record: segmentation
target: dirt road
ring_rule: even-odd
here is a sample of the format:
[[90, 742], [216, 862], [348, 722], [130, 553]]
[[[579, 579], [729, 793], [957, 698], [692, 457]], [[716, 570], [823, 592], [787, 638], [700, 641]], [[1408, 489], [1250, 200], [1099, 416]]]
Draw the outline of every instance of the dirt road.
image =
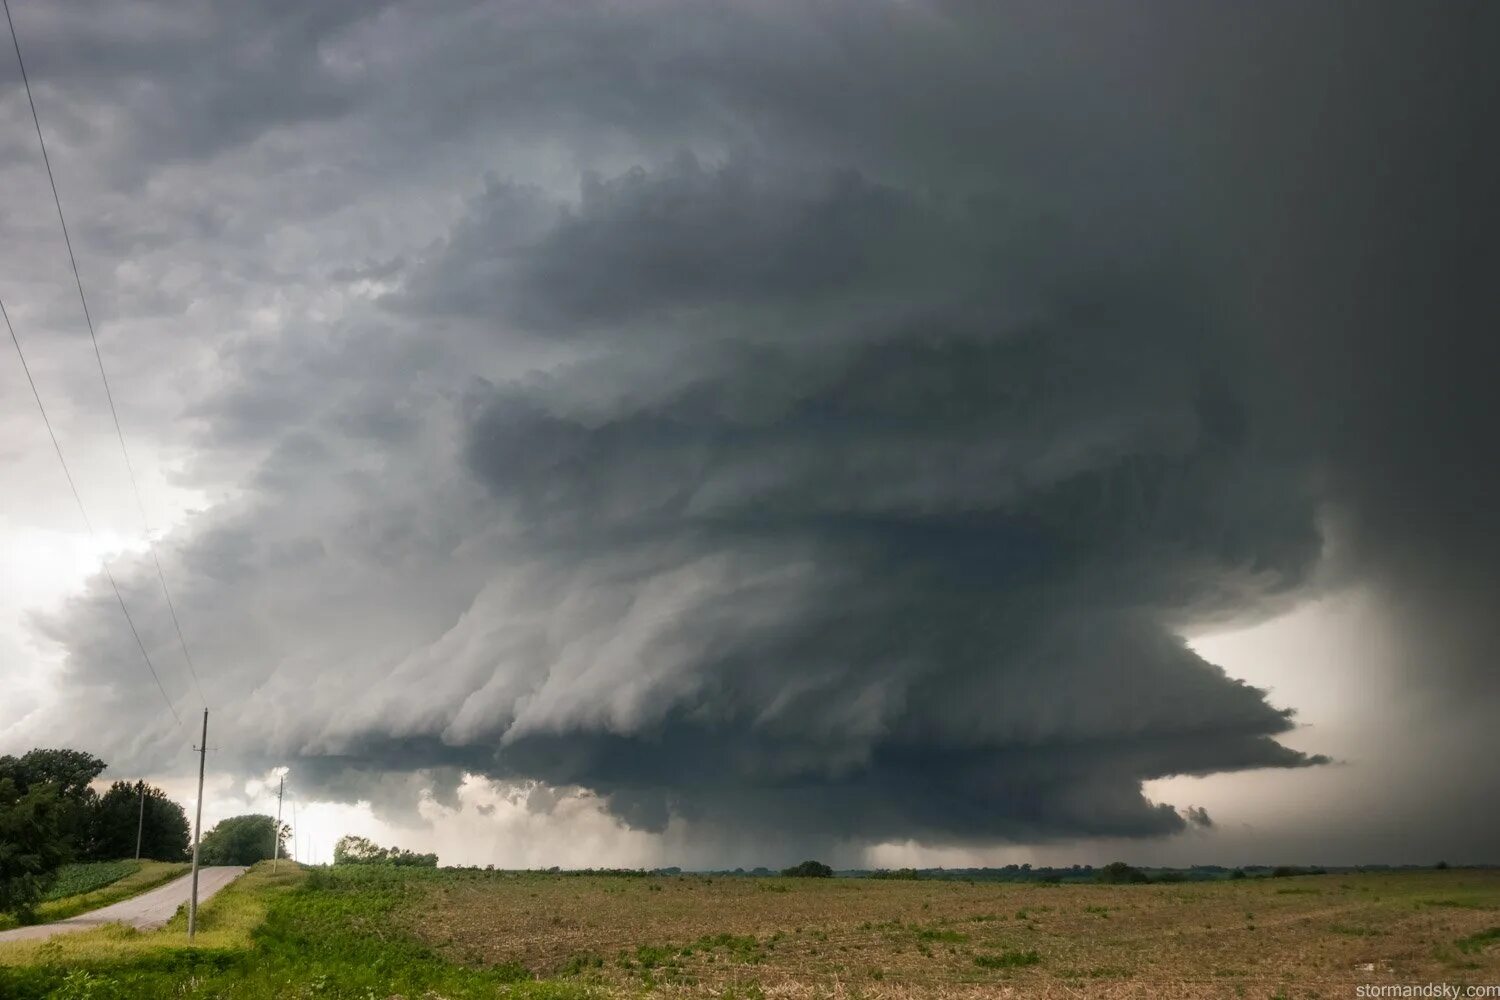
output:
[[[23, 940], [45, 939], [57, 934], [72, 933], [93, 929], [111, 923], [123, 923], [142, 930], [159, 928], [169, 920], [181, 905], [188, 901], [192, 876], [188, 875], [135, 897], [55, 923], [26, 926], [0, 932], [0, 943]], [[199, 905], [247, 870], [240, 866], [203, 867], [199, 873]]]

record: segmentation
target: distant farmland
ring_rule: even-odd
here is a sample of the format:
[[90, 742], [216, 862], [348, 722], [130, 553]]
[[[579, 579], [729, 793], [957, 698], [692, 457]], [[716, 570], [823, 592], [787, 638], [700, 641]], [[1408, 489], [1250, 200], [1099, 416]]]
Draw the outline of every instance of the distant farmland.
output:
[[444, 955], [466, 965], [515, 965], [545, 977], [568, 977], [598, 984], [615, 996], [646, 989], [687, 996], [991, 997], [1012, 986], [1017, 995], [1059, 997], [1350, 996], [1356, 983], [1429, 982], [1500, 983], [1500, 871], [1307, 876], [1155, 885], [1050, 885], [848, 879], [755, 879], [688, 875], [641, 878], [455, 874], [435, 879], [401, 912], [404, 925]]
[[265, 862], [211, 900], [200, 914], [200, 945], [187, 945], [181, 915], [161, 931], [143, 933], [104, 928], [59, 939], [0, 945], [0, 995], [9, 1000], [129, 1000], [173, 996], [252, 1000], [329, 997], [388, 1000], [605, 1000], [647, 997], [730, 1000], [976, 1000], [996, 997], [1304, 1000], [1355, 996], [1358, 984], [1500, 985], [1500, 870], [1411, 871], [1120, 885], [851, 878], [796, 878], [711, 875], [527, 873], [371, 865], [309, 870], [284, 861], [275, 876]]

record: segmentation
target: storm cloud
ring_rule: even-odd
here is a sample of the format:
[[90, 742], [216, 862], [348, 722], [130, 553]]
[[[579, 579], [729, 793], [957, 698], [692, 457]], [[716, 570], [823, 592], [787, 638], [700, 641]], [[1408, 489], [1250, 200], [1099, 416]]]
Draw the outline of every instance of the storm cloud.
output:
[[[235, 763], [286, 764], [322, 794], [396, 809], [430, 788], [446, 803], [465, 773], [544, 790], [584, 789], [627, 826], [657, 833], [677, 823], [711, 843], [762, 830], [793, 844], [971, 844], [1164, 835], [1213, 826], [1206, 809], [1149, 800], [1141, 784], [1158, 778], [1329, 763], [1283, 744], [1296, 710], [1199, 657], [1182, 635], [1208, 623], [1260, 621], [1337, 587], [1370, 586], [1423, 637], [1404, 668], [1413, 690], [1492, 698], [1494, 463], [1483, 456], [1497, 420], [1485, 393], [1496, 305], [1484, 286], [1492, 149], [1469, 137], [1495, 79], [1473, 44], [1494, 17], [1479, 6], [1355, 21], [1288, 9], [1088, 11], [1045, 5], [481, 5], [441, 17], [412, 42], [417, 13], [394, 4], [288, 20], [239, 44], [231, 24], [186, 17], [163, 59], [78, 60], [85, 19], [56, 15], [37, 57], [44, 86], [120, 124], [91, 139], [119, 157], [118, 177], [217, 176], [200, 239], [227, 265], [211, 286], [238, 329], [195, 332], [215, 348], [198, 384], [180, 366], [168, 423], [188, 481], [213, 485], [216, 500], [160, 546]], [[174, 752], [154, 695], [123, 682], [117, 614], [97, 582], [35, 628], [67, 651], [66, 690], [92, 693], [81, 728], [130, 759], [165, 767]], [[105, 301], [128, 314], [175, 253], [169, 241], [103, 283]], [[152, 579], [123, 558], [128, 599], [150, 608]], [[99, 77], [152, 81], [113, 103], [97, 93]], [[146, 624], [154, 654], [172, 663], [170, 625]], [[240, 59], [204, 63], [200, 46], [230, 46]], [[268, 163], [287, 188], [252, 183]], [[196, 298], [190, 281], [156, 293]]]

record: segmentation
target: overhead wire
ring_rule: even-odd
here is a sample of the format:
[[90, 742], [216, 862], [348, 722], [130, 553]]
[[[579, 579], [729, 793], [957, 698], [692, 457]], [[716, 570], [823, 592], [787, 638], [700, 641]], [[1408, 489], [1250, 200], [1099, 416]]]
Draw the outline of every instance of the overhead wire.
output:
[[76, 287], [117, 438], [142, 523], [148, 548], [180, 647], [195, 691], [204, 707], [208, 707], [194, 663], [188, 648], [158, 556], [138, 482], [124, 437], [121, 423], [107, 373], [66, 220], [33, 94], [8, 0], [0, 0], [3, 5], [16, 57], [58, 217]]
[[[67, 463], [21, 344], [3, 301], [0, 298], [0, 314], [3, 318], [64, 475], [90, 538], [97, 543], [98, 537], [84, 504], [70, 468]], [[127, 606], [117, 582], [106, 560], [101, 560], [101, 566], [120, 607], [130, 631], [155, 684], [179, 728], [183, 728], [183, 722], [164, 686]]]

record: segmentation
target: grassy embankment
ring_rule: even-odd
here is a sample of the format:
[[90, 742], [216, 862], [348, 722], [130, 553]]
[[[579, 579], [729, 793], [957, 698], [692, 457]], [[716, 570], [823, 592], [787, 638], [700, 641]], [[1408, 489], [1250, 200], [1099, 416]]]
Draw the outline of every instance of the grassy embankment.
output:
[[[50, 890], [35, 910], [33, 922], [44, 923], [60, 920], [126, 899], [161, 885], [187, 872], [190, 866], [184, 862], [126, 861], [77, 863], [63, 866]], [[18, 926], [16, 917], [0, 913], [0, 930]]]
[[187, 946], [180, 917], [160, 933], [100, 930], [41, 944], [0, 946], [0, 995], [9, 1000], [128, 1000], [171, 996], [258, 1000], [324, 997], [418, 1000], [512, 997], [563, 1000], [586, 997], [779, 998], [976, 1000], [993, 997], [1325, 998], [1350, 995], [1358, 983], [1500, 983], [1500, 871], [1461, 871], [1339, 875], [1155, 885], [1061, 885], [870, 880], [576, 875], [380, 868], [309, 871], [285, 864], [277, 877], [263, 864], [205, 905], [197, 947]]

